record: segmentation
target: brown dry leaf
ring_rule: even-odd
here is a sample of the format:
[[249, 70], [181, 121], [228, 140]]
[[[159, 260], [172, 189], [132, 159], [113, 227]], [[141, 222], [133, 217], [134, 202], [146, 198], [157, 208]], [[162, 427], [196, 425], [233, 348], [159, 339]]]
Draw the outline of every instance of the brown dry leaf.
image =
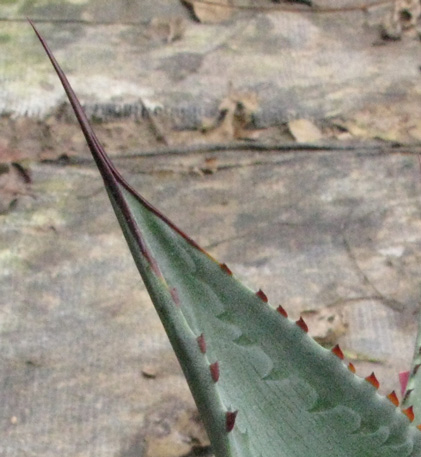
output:
[[398, 0], [394, 2], [393, 9], [387, 14], [381, 26], [381, 31], [382, 37], [386, 39], [397, 40], [401, 38], [403, 30], [411, 29], [415, 27], [421, 15], [421, 5], [419, 0]]
[[199, 0], [186, 0], [186, 3], [190, 4], [196, 17], [200, 22], [205, 23], [218, 23], [226, 21], [230, 19], [234, 11], [234, 8], [230, 0], [206, 0], [206, 3]]
[[309, 334], [319, 343], [324, 346], [332, 346], [336, 344], [339, 337], [340, 337], [346, 333], [348, 325], [344, 320], [341, 310], [333, 307], [327, 307], [315, 310], [308, 310], [301, 313], [309, 328]]
[[3, 214], [7, 212], [19, 196], [26, 195], [29, 193], [29, 188], [31, 181], [30, 174], [20, 165], [16, 163], [10, 164], [0, 164], [0, 214]]
[[375, 105], [349, 115], [347, 119], [342, 122], [343, 127], [347, 129], [354, 137], [365, 139], [379, 139], [394, 142], [394, 141], [403, 142], [408, 140], [408, 131], [414, 125], [406, 114], [397, 113], [392, 107], [383, 105]]
[[297, 142], [310, 143], [321, 139], [323, 135], [319, 128], [313, 124], [310, 120], [306, 119], [296, 119], [288, 122], [288, 127], [291, 134]]
[[186, 409], [176, 401], [168, 401], [158, 406], [148, 417], [150, 423], [146, 425], [147, 431], [145, 438], [147, 449], [144, 457], [178, 457], [190, 454], [194, 447], [208, 447], [210, 444], [203, 426], [199, 418], [197, 411]]
[[208, 141], [223, 141], [235, 139], [246, 139], [251, 140], [256, 139], [260, 132], [249, 128], [252, 124], [253, 118], [253, 114], [257, 111], [259, 104], [256, 92], [239, 92], [230, 90], [229, 95], [223, 99], [218, 109], [218, 117], [211, 119], [204, 119], [202, 127], [202, 131]]
[[158, 374], [158, 370], [156, 366], [155, 365], [151, 365], [147, 364], [149, 365], [144, 365], [141, 370], [142, 375], [146, 378], [151, 379], [152, 379], [156, 378]]
[[205, 158], [204, 163], [204, 164], [200, 169], [200, 171], [204, 174], [211, 174], [215, 173], [218, 169], [218, 159], [214, 157], [209, 157], [211, 158]]
[[181, 17], [176, 17], [164, 18], [154, 17], [150, 22], [148, 27], [146, 31], [146, 36], [151, 39], [156, 40], [164, 41], [168, 43], [171, 43], [177, 40], [180, 40], [184, 35], [186, 28], [186, 21]]

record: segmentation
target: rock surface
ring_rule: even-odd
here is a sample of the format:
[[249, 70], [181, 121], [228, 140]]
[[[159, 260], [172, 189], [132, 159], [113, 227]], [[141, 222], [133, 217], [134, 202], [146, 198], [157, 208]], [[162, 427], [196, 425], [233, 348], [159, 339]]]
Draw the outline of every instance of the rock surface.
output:
[[[421, 184], [418, 157], [420, 132], [421, 45], [410, 31], [398, 42], [380, 42], [377, 27], [387, 6], [330, 13], [239, 11], [227, 23], [203, 24], [194, 21], [186, 8], [177, 1], [69, 1], [0, 2], [2, 54], [0, 58], [0, 199], [0, 401], [0, 456], [123, 457], [179, 456], [206, 451], [208, 444], [180, 369], [123, 240], [99, 178], [68, 109], [62, 106], [64, 95], [28, 25], [22, 20], [27, 14], [37, 21], [94, 120], [99, 136], [133, 186], [254, 289], [263, 288], [273, 305], [282, 304], [294, 319], [304, 312], [314, 336], [325, 345], [338, 341], [362, 377], [375, 370], [384, 394], [398, 388], [397, 371], [409, 368], [420, 296]], [[274, 148], [282, 142], [294, 148], [287, 121], [305, 118], [321, 132], [320, 150], [303, 147], [287, 151]], [[223, 141], [224, 147], [204, 149], [210, 143]], [[253, 146], [271, 143], [274, 147], [253, 151]]]

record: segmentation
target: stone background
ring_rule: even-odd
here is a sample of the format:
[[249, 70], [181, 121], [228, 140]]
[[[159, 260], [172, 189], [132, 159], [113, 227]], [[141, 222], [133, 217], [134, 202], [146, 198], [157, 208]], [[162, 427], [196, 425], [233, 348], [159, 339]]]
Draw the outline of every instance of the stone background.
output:
[[[303, 313], [313, 335], [328, 346], [338, 341], [362, 377], [376, 370], [383, 394], [398, 388], [397, 372], [408, 367], [412, 354], [420, 295], [421, 175], [418, 158], [421, 136], [421, 44], [417, 35], [417, 13], [397, 42], [382, 39], [378, 28], [392, 17], [393, 2], [362, 9], [356, 2], [319, 2], [313, 9], [292, 3], [280, 4], [280, 10], [236, 10], [225, 22], [201, 23], [179, 1], [50, 1], [0, 1], [0, 378], [0, 455], [6, 457], [34, 456], [89, 457], [172, 457], [209, 454], [208, 443], [180, 369], [124, 243], [102, 185], [55, 76], [24, 16], [34, 19], [69, 76], [106, 148], [130, 182], [188, 233], [252, 287], [264, 289], [273, 305], [282, 304], [294, 319]], [[339, 11], [321, 12], [314, 9], [336, 7]]]

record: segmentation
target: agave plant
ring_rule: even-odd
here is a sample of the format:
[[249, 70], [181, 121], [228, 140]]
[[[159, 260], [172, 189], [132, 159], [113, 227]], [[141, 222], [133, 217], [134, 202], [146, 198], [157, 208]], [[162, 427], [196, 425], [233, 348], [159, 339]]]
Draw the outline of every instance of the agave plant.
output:
[[421, 342], [418, 337], [412, 370], [402, 405], [394, 391], [385, 397], [378, 394], [379, 384], [374, 374], [362, 379], [356, 375], [353, 365], [344, 363], [344, 357], [339, 345], [328, 351], [309, 337], [307, 326], [303, 319], [291, 320], [283, 307], [272, 308], [263, 290], [252, 291], [241, 284], [226, 265], [217, 261], [134, 190], [113, 165], [96, 136], [72, 88], [45, 41], [34, 28], [63, 85], [102, 177], [112, 205], [137, 266], [167, 333], [189, 385], [209, 436], [216, 457], [421, 457], [421, 432], [416, 424], [421, 422], [420, 382]]

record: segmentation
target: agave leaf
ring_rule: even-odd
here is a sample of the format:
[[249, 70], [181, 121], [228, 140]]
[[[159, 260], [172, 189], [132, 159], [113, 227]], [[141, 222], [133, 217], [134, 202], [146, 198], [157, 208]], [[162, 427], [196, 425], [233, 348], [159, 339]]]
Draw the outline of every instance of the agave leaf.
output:
[[413, 415], [415, 424], [421, 422], [421, 344], [421, 312], [418, 317], [418, 332], [416, 340], [414, 353], [408, 381], [405, 388], [405, 392], [402, 404], [411, 416]]
[[331, 351], [321, 347], [308, 336], [305, 322], [301, 319], [295, 322], [288, 318], [283, 308], [272, 309], [262, 291], [255, 292], [243, 286], [233, 275], [227, 266], [215, 260], [135, 191], [116, 170], [97, 139], [69, 83], [42, 37], [37, 33], [66, 91], [103, 179], [112, 204], [138, 268], [166, 330], [191, 389], [217, 457], [345, 457], [421, 457], [421, 433], [399, 409], [396, 395], [382, 397], [377, 393], [378, 383], [374, 375], [364, 379], [357, 377], [342, 361], [343, 356], [338, 346]]

